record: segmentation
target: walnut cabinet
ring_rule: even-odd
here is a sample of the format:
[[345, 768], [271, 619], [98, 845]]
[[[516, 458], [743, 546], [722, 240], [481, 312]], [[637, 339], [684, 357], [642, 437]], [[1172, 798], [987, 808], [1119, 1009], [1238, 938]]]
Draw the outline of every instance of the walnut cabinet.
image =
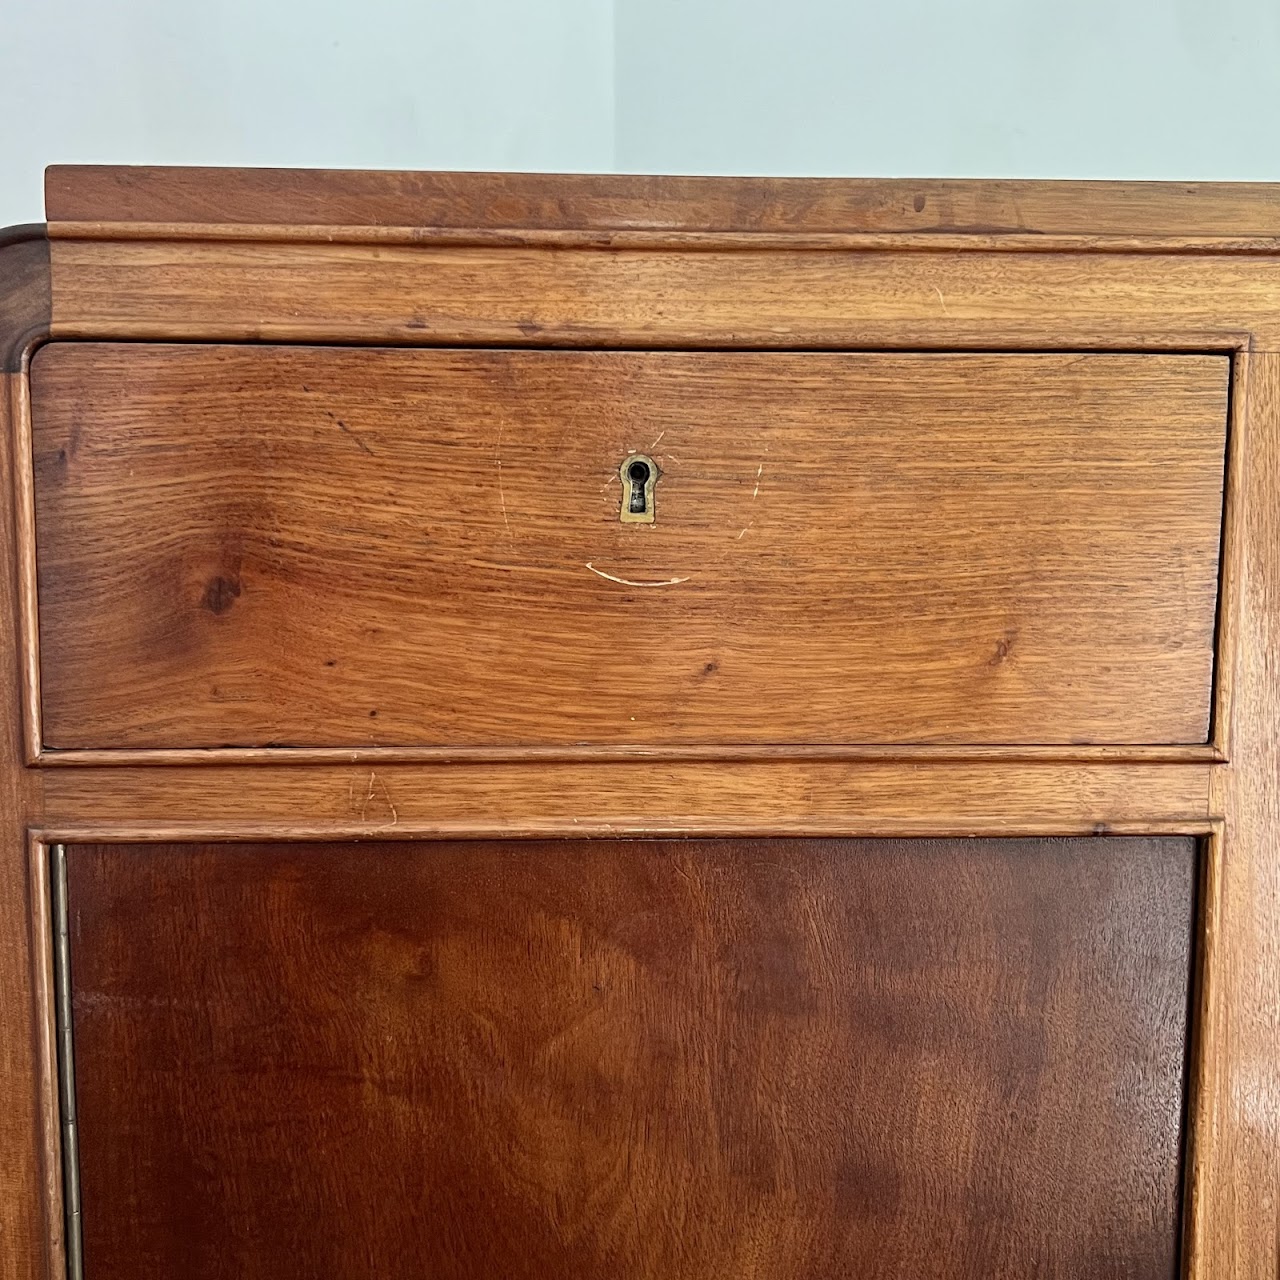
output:
[[0, 239], [4, 518], [0, 525], [0, 1094], [0, 1278], [476, 1277], [781, 1280], [1060, 1277], [1075, 1280], [1276, 1280], [1280, 1252], [1280, 190], [1261, 186], [685, 179], [68, 167], [47, 172], [47, 223]]

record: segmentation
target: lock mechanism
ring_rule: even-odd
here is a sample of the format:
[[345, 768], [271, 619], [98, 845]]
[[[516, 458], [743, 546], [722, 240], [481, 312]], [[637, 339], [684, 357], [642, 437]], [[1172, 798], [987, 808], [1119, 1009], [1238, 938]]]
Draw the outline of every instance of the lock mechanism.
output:
[[620, 464], [619, 473], [622, 483], [622, 497], [620, 520], [624, 523], [653, 523], [655, 518], [654, 491], [660, 472], [651, 458], [641, 454], [631, 454]]

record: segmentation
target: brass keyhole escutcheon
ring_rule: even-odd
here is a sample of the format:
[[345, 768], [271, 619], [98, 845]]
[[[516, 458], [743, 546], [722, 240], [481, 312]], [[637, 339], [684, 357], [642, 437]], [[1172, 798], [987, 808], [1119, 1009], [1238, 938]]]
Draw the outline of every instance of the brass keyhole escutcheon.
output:
[[623, 490], [620, 514], [622, 523], [653, 523], [655, 518], [654, 489], [660, 473], [652, 458], [641, 454], [630, 454], [622, 463], [619, 470]]

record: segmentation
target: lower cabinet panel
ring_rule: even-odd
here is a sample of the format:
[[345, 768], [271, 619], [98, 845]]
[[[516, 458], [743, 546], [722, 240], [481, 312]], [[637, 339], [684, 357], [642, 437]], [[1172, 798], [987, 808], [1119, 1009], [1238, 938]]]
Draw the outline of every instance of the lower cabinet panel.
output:
[[93, 1280], [143, 1276], [617, 1280], [980, 1277], [1173, 1278], [1177, 1271], [1183, 1114], [1197, 847], [1189, 838], [1100, 838], [1069, 840], [755, 840], [72, 846], [67, 856], [85, 1274]]

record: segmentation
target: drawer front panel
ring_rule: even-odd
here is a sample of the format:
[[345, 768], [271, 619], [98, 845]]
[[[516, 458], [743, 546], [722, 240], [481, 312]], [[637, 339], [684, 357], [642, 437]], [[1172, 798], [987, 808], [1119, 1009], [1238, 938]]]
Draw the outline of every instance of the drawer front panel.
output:
[[[54, 343], [36, 353], [32, 373], [43, 730], [47, 747], [387, 746], [1202, 743], [1209, 729], [1230, 360], [1216, 356], [461, 351]], [[657, 464], [654, 523], [622, 523], [619, 464], [637, 450]]]
[[589, 842], [230, 846], [79, 846], [68, 849], [77, 1114], [86, 1274], [106, 1280], [165, 1274], [199, 1280], [331, 1276], [534, 1277], [826, 1280], [832, 1276], [1171, 1280], [1175, 1274], [1195, 849], [1192, 839]]

